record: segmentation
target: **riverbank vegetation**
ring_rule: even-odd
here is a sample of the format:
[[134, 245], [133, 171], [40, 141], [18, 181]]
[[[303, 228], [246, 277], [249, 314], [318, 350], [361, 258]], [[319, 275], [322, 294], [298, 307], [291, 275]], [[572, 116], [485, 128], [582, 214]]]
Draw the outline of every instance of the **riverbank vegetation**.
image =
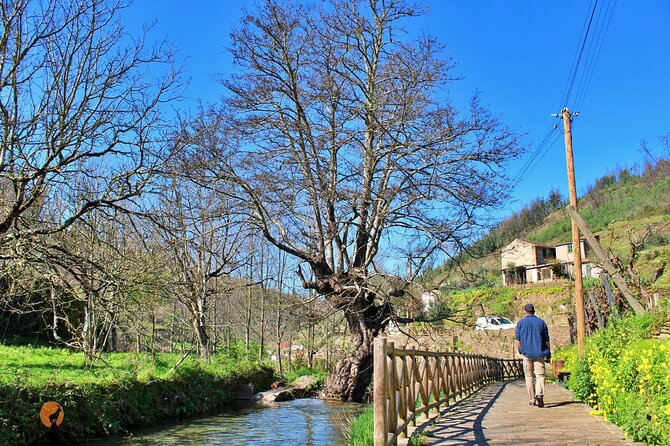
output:
[[566, 360], [565, 367], [571, 374], [567, 385], [578, 398], [592, 406], [597, 414], [621, 427], [632, 439], [650, 445], [670, 445], [670, 337], [670, 306], [666, 300], [663, 305], [652, 313], [610, 322], [607, 327], [586, 339], [584, 357], [578, 358], [575, 346], [559, 350], [554, 357]]
[[368, 446], [373, 444], [374, 436], [374, 415], [373, 406], [369, 405], [358, 416], [354, 418], [349, 429], [348, 440], [350, 446]]
[[151, 354], [121, 353], [104, 353], [94, 362], [89, 361], [82, 355], [67, 349], [29, 346], [13, 347], [0, 345], [0, 445], [30, 444], [46, 434], [46, 428], [40, 425], [38, 414], [42, 405], [48, 401], [58, 402], [63, 408], [65, 415], [59, 430], [65, 437], [79, 440], [96, 436], [127, 433], [129, 429], [182, 419], [211, 412], [233, 402], [238, 384], [252, 383], [256, 390], [268, 389], [275, 378], [275, 370], [264, 363], [216, 354], [212, 355], [209, 363], [204, 363], [195, 357], [164, 353]]

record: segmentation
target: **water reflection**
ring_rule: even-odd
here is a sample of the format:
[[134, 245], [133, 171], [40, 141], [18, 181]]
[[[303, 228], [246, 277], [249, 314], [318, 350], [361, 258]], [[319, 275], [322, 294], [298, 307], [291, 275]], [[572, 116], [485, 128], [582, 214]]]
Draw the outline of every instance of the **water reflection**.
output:
[[240, 406], [231, 411], [208, 417], [196, 419], [179, 424], [139, 431], [129, 438], [117, 438], [98, 440], [89, 443], [96, 446], [147, 445], [182, 445], [203, 446], [226, 445], [278, 445], [337, 446], [347, 444], [344, 432], [351, 420], [365, 407], [359, 404], [327, 402], [316, 399], [300, 399], [281, 403], [271, 408], [256, 406]]

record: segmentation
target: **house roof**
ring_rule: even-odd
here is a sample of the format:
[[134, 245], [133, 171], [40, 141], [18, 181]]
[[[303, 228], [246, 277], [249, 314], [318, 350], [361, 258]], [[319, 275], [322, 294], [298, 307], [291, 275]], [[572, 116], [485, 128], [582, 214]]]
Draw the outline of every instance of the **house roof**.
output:
[[553, 246], [540, 243], [536, 243], [526, 239], [520, 238], [516, 238], [511, 242], [507, 245], [504, 247], [506, 247], [518, 241], [533, 245], [533, 246], [537, 247], [546, 248], [554, 248]]
[[[558, 247], [559, 246], [570, 245], [574, 242], [571, 241], [566, 242], [558, 243], [554, 246]], [[580, 238], [580, 242], [586, 242], [586, 238]]]

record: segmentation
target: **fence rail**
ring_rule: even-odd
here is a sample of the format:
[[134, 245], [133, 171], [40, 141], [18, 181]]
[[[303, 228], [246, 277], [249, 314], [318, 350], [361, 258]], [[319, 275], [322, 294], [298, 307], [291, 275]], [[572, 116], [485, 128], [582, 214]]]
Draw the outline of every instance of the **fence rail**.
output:
[[374, 446], [398, 445], [399, 440], [404, 443], [418, 426], [439, 415], [441, 407], [446, 408], [450, 404], [468, 396], [486, 384], [495, 381], [523, 377], [522, 360], [498, 359], [480, 355], [475, 355], [453, 352], [435, 352], [398, 349], [384, 338], [376, 338], [374, 346]]

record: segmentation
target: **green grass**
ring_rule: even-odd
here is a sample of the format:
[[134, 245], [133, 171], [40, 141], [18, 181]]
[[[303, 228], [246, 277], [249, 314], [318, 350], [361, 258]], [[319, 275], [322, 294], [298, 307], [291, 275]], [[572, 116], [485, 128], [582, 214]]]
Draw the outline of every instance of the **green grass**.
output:
[[[14, 385], [18, 382], [27, 387], [37, 387], [56, 382], [64, 384], [102, 384], [130, 380], [144, 382], [155, 379], [163, 379], [168, 377], [168, 372], [183, 358], [181, 354], [158, 353], [153, 357], [147, 353], [102, 353], [100, 359], [93, 362], [87, 361], [82, 353], [60, 348], [47, 347], [11, 346], [0, 345], [0, 383]], [[191, 355], [182, 362], [175, 371], [199, 370], [218, 375], [224, 375], [244, 369], [255, 361], [241, 361], [221, 355], [214, 355], [210, 363], [204, 365], [196, 355]]]
[[174, 371], [170, 371], [181, 358], [179, 354], [158, 354], [154, 357], [146, 354], [118, 353], [103, 354], [101, 360], [88, 364], [82, 354], [64, 349], [26, 346], [12, 347], [0, 345], [0, 445], [29, 444], [39, 440], [46, 430], [37, 423], [36, 414], [46, 401], [55, 401], [61, 404], [67, 416], [60, 429], [70, 437], [80, 439], [126, 432], [131, 427], [149, 426], [171, 419], [187, 418], [199, 414], [203, 414], [232, 402], [237, 384], [252, 383], [256, 390], [267, 389], [275, 378], [273, 368], [263, 363], [242, 360], [215, 354], [209, 364], [202, 363], [197, 357], [186, 358]]
[[529, 296], [554, 296], [557, 298], [568, 295], [570, 285], [566, 283], [557, 283], [549, 285], [543, 284], [529, 285], [524, 288], [500, 287], [482, 287], [453, 291], [440, 298], [451, 308], [460, 309], [471, 307], [476, 309], [470, 313], [479, 315], [480, 311], [480, 305], [484, 307], [487, 314], [493, 315], [497, 315], [514, 319], [518, 312], [518, 303], [519, 299]]
[[351, 425], [349, 433], [349, 446], [367, 446], [373, 444], [374, 436], [373, 425], [374, 427], [373, 406], [371, 405], [355, 418]]

